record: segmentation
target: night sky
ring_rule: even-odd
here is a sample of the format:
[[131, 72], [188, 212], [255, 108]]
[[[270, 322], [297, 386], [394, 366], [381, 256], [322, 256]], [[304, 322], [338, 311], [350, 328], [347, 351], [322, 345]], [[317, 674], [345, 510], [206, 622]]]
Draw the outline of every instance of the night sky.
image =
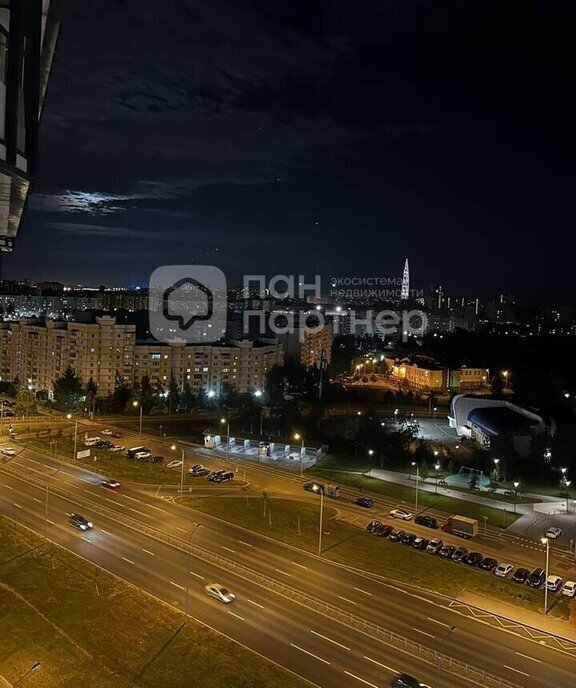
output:
[[40, 169], [13, 254], [4, 257], [4, 276], [116, 285], [146, 282], [151, 270], [164, 263], [218, 264], [234, 284], [245, 273], [320, 273], [328, 286], [330, 276], [400, 276], [405, 257], [410, 258], [413, 286], [426, 289], [431, 282], [442, 283], [451, 294], [488, 295], [511, 291], [520, 301], [569, 303], [574, 300], [576, 116], [573, 43], [576, 30], [576, 5], [572, 2], [484, 0], [101, 0], [95, 3], [68, 2], [40, 130]]

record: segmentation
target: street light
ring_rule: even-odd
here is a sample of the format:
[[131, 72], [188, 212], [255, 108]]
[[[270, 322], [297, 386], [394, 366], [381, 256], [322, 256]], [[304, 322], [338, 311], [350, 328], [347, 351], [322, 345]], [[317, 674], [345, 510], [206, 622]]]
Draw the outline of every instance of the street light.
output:
[[443, 647], [451, 633], [456, 630], [456, 626], [451, 626], [444, 636], [440, 644], [439, 650], [436, 654], [436, 688], [439, 688], [440, 682], [440, 653]]
[[134, 408], [138, 407], [139, 406], [140, 407], [139, 416], [139, 436], [143, 435], [142, 434], [142, 428], [143, 408], [141, 403], [140, 403], [136, 400], [134, 400], [133, 403]]
[[304, 442], [304, 438], [298, 433], [297, 432], [294, 436], [295, 441], [296, 440], [301, 440], [300, 463], [300, 479], [302, 482], [303, 478], [303, 460], [305, 451]]
[[23, 674], [12, 686], [12, 688], [14, 688], [25, 678], [31, 673], [35, 672], [36, 670], [40, 668], [41, 664], [41, 662], [37, 661], [32, 665], [28, 671]]
[[318, 484], [314, 484], [313, 489], [314, 492], [320, 492], [320, 505], [319, 528], [318, 556], [322, 554], [322, 541], [323, 519], [323, 508], [324, 488]]
[[570, 512], [569, 511], [569, 504], [568, 506], [569, 498], [569, 488], [571, 484], [571, 480], [565, 480], [566, 494], [566, 513]]
[[545, 575], [546, 579], [544, 589], [545, 594], [544, 603], [544, 614], [546, 615], [548, 612], [548, 603], [547, 605], [548, 597], [548, 588], [547, 581], [549, 573], [549, 551], [550, 547], [549, 543], [549, 539], [544, 536], [541, 540], [542, 544], [546, 545], [546, 554]]
[[[181, 468], [180, 491], [180, 498], [182, 501], [183, 494], [184, 472], [184, 459], [185, 457], [184, 448], [181, 448]], [[175, 452], [178, 448], [175, 444], [171, 445], [171, 450]]]
[[505, 387], [507, 390], [508, 386], [508, 380], [509, 372], [508, 370], [504, 370], [502, 373], [505, 379]]
[[514, 514], [516, 514], [517, 495], [517, 491], [520, 484], [517, 480], [513, 483], [514, 489]]
[[[439, 463], [436, 463], [434, 467], [436, 472], [435, 475], [436, 480], [435, 489], [435, 494], [437, 494], [438, 480], [438, 471], [441, 467]], [[434, 453], [437, 454], [437, 452]]]
[[415, 497], [415, 516], [417, 515], [418, 511], [418, 501], [419, 479], [419, 466], [417, 462], [412, 462], [411, 465], [416, 467], [416, 476]]
[[[73, 459], [76, 460], [77, 452], [77, 435], [78, 419], [76, 416], [75, 420], [74, 437]], [[68, 421], [72, 419], [72, 414], [68, 413], [66, 417], [67, 417]]]
[[220, 422], [222, 423], [220, 424], [226, 424], [227, 428], [226, 449], [226, 459], [227, 461], [229, 456], [228, 454], [229, 450], [230, 436], [230, 428], [229, 419], [225, 418], [221, 418]]
[[434, 414], [433, 417], [434, 421], [436, 417], [437, 407], [434, 407], [433, 410]]

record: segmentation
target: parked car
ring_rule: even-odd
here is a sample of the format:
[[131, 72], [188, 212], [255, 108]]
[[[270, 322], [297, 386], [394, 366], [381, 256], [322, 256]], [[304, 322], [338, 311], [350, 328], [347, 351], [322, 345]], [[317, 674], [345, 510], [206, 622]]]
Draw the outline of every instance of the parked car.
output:
[[390, 532], [389, 536], [388, 536], [390, 541], [397, 542], [405, 535], [405, 531], [404, 531], [400, 529], [395, 529]]
[[412, 519], [412, 514], [409, 512], [405, 510], [401, 509], [392, 509], [389, 514], [391, 517], [399, 519], [408, 521]]
[[470, 552], [462, 559], [463, 563], [467, 565], [477, 567], [482, 561], [484, 557], [480, 552]]
[[417, 536], [415, 534], [411, 533], [405, 532], [400, 539], [400, 542], [407, 545], [412, 546], [412, 545], [415, 540]]
[[545, 582], [546, 576], [544, 569], [537, 567], [531, 572], [526, 581], [527, 585], [534, 588], [540, 588], [543, 584]]
[[443, 541], [439, 538], [432, 538], [429, 542], [426, 548], [426, 551], [432, 554], [438, 554], [443, 547]]
[[167, 464], [167, 468], [172, 469], [180, 468], [181, 467], [183, 463], [182, 460], [175, 460], [173, 461], [172, 461]]
[[73, 527], [83, 531], [86, 531], [93, 528], [93, 524], [89, 520], [78, 514], [73, 513], [70, 515], [69, 522], [72, 527]]
[[524, 584], [527, 580], [527, 579], [530, 574], [529, 570], [522, 568], [518, 568], [514, 573], [511, 579], [512, 581], [517, 583]]
[[421, 514], [416, 516], [414, 520], [415, 523], [421, 525], [425, 526], [429, 528], [437, 529], [439, 527], [438, 524], [437, 519], [431, 516]]
[[464, 558], [468, 555], [468, 551], [466, 548], [462, 547], [458, 547], [454, 552], [452, 556], [452, 560], [459, 563], [463, 561]]
[[478, 564], [479, 568], [491, 572], [495, 570], [498, 566], [498, 561], [491, 557], [484, 557]]
[[110, 429], [103, 429], [102, 431], [101, 429], [101, 434], [105, 436], [112, 436], [113, 433], [112, 432]]
[[116, 453], [122, 452], [125, 450], [125, 446], [121, 445], [114, 445], [110, 447], [109, 446], [109, 451]]
[[555, 540], [559, 538], [562, 532], [562, 530], [558, 527], [549, 527], [545, 533], [545, 537], [552, 540]]
[[373, 519], [366, 527], [367, 532], [374, 534], [377, 532], [378, 528], [382, 525], [381, 521]]
[[101, 440], [101, 438], [97, 436], [94, 437], [87, 437], [84, 442], [85, 447], [86, 446], [94, 446], [98, 444]]
[[213, 481], [221, 474], [226, 472], [226, 470], [217, 470], [219, 471], [214, 471], [209, 474], [208, 476], [208, 480]]
[[388, 537], [393, 530], [393, 526], [388, 524], [381, 524], [376, 531], [376, 535], [380, 537]]
[[1, 450], [2, 455], [9, 457], [13, 457], [17, 455], [17, 450], [11, 447], [6, 447]]
[[234, 473], [231, 471], [226, 471], [215, 477], [214, 482], [219, 483], [230, 481], [234, 479]]
[[135, 459], [139, 461], [146, 461], [152, 456], [151, 452], [145, 451], [139, 451], [141, 452], [137, 452], [134, 456]]
[[428, 539], [423, 537], [415, 537], [417, 538], [413, 541], [412, 545], [415, 549], [424, 550], [425, 550], [428, 545]]
[[562, 589], [562, 596], [573, 597], [576, 595], [576, 581], [566, 581]]
[[122, 433], [118, 431], [114, 431], [111, 433], [111, 437], [118, 439], [123, 437], [123, 433]]
[[117, 481], [112, 479], [109, 479], [102, 481], [101, 485], [110, 489], [117, 489], [120, 485], [121, 484]]
[[507, 577], [509, 573], [513, 570], [513, 565], [506, 563], [501, 563], [494, 569], [494, 574], [499, 577]]
[[154, 463], [163, 463], [165, 459], [165, 457], [161, 455], [152, 455], [150, 458], [151, 462]]
[[375, 505], [372, 499], [365, 497], [358, 497], [354, 500], [354, 504], [366, 508], [371, 508]]
[[546, 580], [546, 589], [550, 592], [556, 593], [562, 588], [563, 580], [559, 576], [555, 575], [549, 575]]
[[235, 594], [223, 586], [217, 583], [211, 583], [213, 584], [206, 585], [205, 589], [208, 595], [212, 597], [225, 604], [233, 602], [235, 598]]
[[454, 554], [456, 551], [456, 546], [452, 545], [445, 545], [441, 547], [442, 548], [438, 551], [438, 555], [443, 558], [450, 559], [452, 559]]
[[209, 469], [202, 467], [197, 467], [194, 469], [189, 469], [187, 473], [193, 477], [199, 477], [208, 475], [210, 473]]

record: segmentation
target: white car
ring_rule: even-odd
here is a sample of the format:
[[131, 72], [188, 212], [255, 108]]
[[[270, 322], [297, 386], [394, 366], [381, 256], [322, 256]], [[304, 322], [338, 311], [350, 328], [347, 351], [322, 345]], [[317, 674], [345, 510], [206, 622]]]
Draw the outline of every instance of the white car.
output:
[[562, 595], [565, 596], [570, 597], [574, 597], [576, 594], [576, 582], [574, 581], [566, 581], [562, 589]]
[[85, 446], [94, 446], [101, 441], [101, 437], [87, 437], [84, 442]]
[[147, 459], [151, 457], [151, 453], [147, 451], [140, 451], [135, 454], [134, 457], [137, 460], [143, 460]]
[[550, 539], [555, 540], [559, 538], [562, 532], [562, 530], [558, 527], [550, 527], [546, 532], [545, 537]]
[[392, 509], [389, 514], [391, 517], [399, 519], [408, 521], [412, 519], [412, 513], [409, 512], [405, 510], [399, 509]]
[[105, 436], [111, 436], [113, 433], [113, 431], [109, 429], [105, 429], [101, 431], [101, 434]]
[[222, 585], [217, 583], [213, 583], [205, 586], [205, 589], [208, 595], [212, 597], [225, 604], [233, 602], [235, 598], [234, 594]]
[[10, 447], [6, 447], [1, 450], [1, 453], [5, 456], [12, 457], [16, 456], [17, 452], [15, 448]]
[[494, 574], [499, 577], [507, 577], [510, 572], [511, 572], [513, 568], [512, 564], [502, 563], [498, 565], [494, 571]]
[[174, 460], [176, 461], [171, 461], [171, 462], [167, 464], [167, 468], [172, 469], [179, 468], [181, 467], [183, 462], [180, 460]]
[[108, 449], [110, 450], [108, 451], [115, 452], [123, 452], [126, 448], [125, 446], [121, 445], [114, 445]]
[[563, 579], [558, 576], [554, 575], [550, 575], [546, 580], [546, 587], [549, 592], [555, 592], [559, 591], [562, 587]]

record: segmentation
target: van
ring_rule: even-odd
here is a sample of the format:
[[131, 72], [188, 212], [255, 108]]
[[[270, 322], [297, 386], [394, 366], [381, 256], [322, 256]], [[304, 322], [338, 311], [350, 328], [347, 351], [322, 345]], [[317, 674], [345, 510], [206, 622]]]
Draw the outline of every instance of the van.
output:
[[87, 437], [84, 442], [85, 446], [95, 446], [100, 442], [102, 441], [100, 437]]

